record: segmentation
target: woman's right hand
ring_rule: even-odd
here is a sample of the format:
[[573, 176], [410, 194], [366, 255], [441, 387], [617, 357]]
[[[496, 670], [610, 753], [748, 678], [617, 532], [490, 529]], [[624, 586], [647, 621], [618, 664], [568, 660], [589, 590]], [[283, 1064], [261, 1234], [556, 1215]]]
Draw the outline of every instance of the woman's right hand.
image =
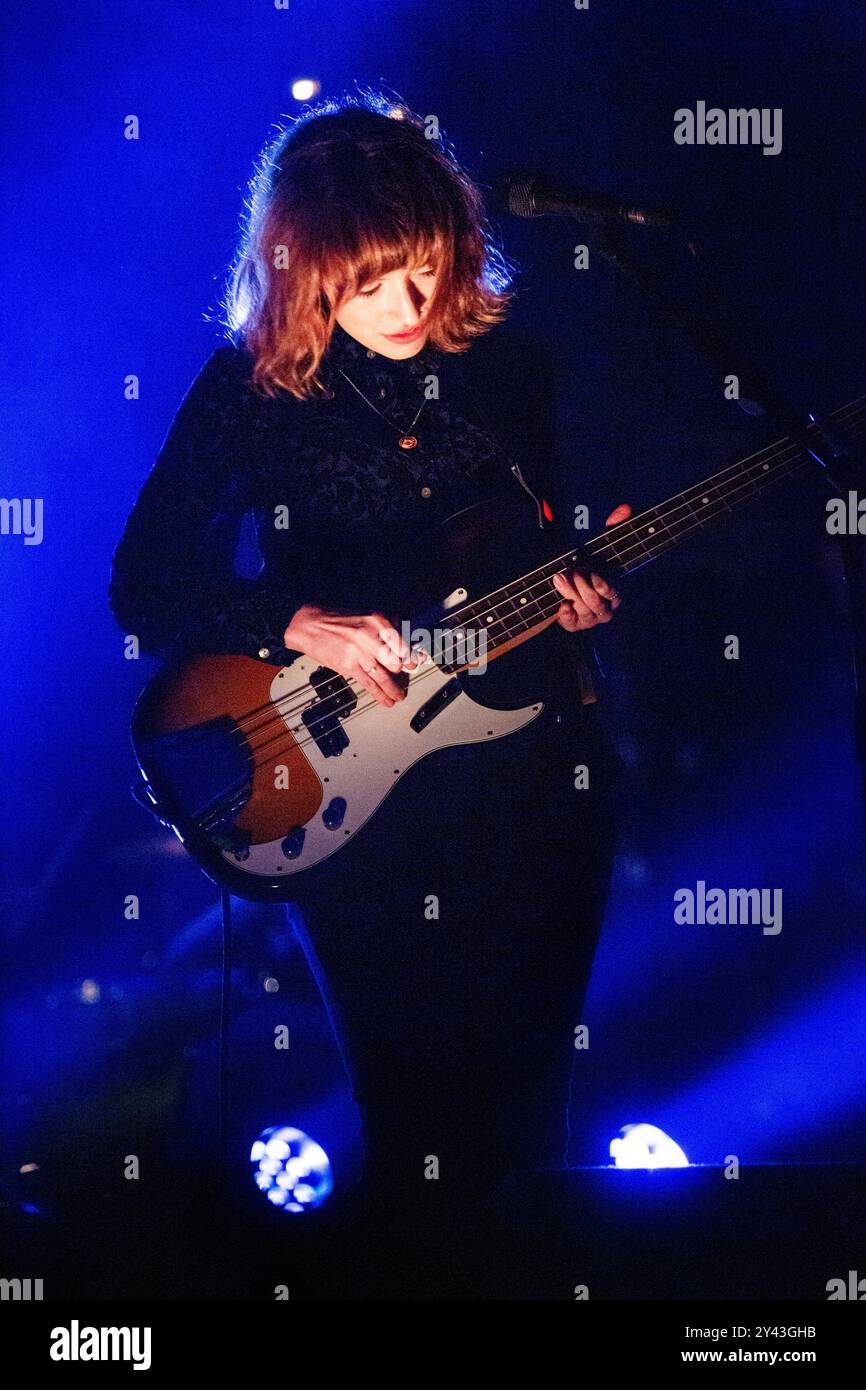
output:
[[386, 616], [378, 612], [362, 615], [348, 615], [305, 604], [294, 614], [283, 636], [286, 648], [304, 653], [324, 666], [360, 683], [385, 707], [391, 707], [405, 697], [408, 678], [402, 672], [416, 669], [420, 662], [412, 653], [398, 631]]

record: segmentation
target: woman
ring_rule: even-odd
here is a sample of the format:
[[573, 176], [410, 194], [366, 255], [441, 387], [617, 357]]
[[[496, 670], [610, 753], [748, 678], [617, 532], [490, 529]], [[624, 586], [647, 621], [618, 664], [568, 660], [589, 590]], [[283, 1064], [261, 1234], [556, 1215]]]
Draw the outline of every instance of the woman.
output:
[[[521, 498], [531, 528], [558, 503], [557, 483], [533, 451], [548, 424], [533, 385], [534, 358], [510, 359], [520, 390], [506, 389], [480, 345], [503, 318], [509, 301], [485, 235], [482, 198], [468, 177], [410, 113], [368, 100], [320, 106], [271, 145], [253, 184], [247, 231], [231, 278], [228, 306], [236, 344], [216, 349], [186, 396], [114, 556], [111, 601], [121, 627], [154, 654], [233, 651], [279, 667], [302, 653], [362, 685], [384, 707], [399, 704], [414, 660], [395, 623], [435, 599], [422, 543], [449, 514], [506, 490]], [[364, 1124], [366, 1192], [433, 1212], [465, 1211], [514, 1167], [558, 1164], [563, 1157], [573, 1040], [606, 894], [613, 842], [609, 792], [614, 760], [581, 696], [572, 635], [609, 620], [619, 600], [601, 575], [558, 575], [559, 624], [491, 665], [481, 702], [513, 706], [544, 697], [543, 715], [511, 737], [444, 751], [415, 765], [369, 824], [338, 854], [298, 876], [299, 934], [330, 1011]], [[247, 513], [254, 513], [263, 566], [257, 575], [237, 573], [237, 543]], [[576, 789], [577, 764], [590, 766], [590, 789]]]

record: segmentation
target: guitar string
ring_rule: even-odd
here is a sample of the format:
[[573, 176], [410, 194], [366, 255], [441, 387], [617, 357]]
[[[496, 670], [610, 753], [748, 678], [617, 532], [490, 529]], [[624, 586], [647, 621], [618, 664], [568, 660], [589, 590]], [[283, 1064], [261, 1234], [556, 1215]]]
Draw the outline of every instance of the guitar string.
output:
[[[771, 473], [764, 472], [764, 464], [768, 461], [759, 456], [768, 452], [766, 448], [749, 457], [756, 459], [748, 471], [751, 476], [740, 480], [737, 487], [728, 490], [725, 496], [712, 503], [709, 511], [702, 509], [699, 519], [694, 519], [693, 523], [683, 529], [681, 520], [672, 522], [672, 526], [680, 529], [674, 530], [664, 522], [660, 523], [667, 534], [661, 533], [655, 542], [637, 541], [633, 544], [619, 549], [617, 553], [620, 560], [625, 557], [622, 567], [624, 573], [629, 573], [639, 566], [631, 565], [630, 552], [643, 552], [642, 561], [648, 561], [669, 548], [672, 543], [700, 528], [705, 522], [716, 519], [722, 512], [731, 510], [727, 503], [733, 500], [735, 507], [742, 499], [737, 499], [737, 494], [748, 488], [753, 496], [762, 489], [754, 489], [753, 483], [761, 476], [778, 478], [779, 468], [773, 468]], [[501, 638], [497, 638], [496, 645], [500, 645], [514, 636], [519, 636], [537, 621], [542, 620], [555, 611], [562, 599], [549, 583], [549, 576], [545, 576], [521, 592], [527, 596], [535, 589], [541, 589], [545, 598], [555, 597], [555, 607], [541, 614], [526, 607], [507, 614], [503, 619], [496, 620], [491, 626], [498, 626], [520, 613], [529, 615], [529, 622], [521, 628], [509, 630]], [[266, 722], [255, 722], [255, 716], [261, 712], [280, 711], [276, 724], [281, 724], [284, 718], [306, 707], [311, 702], [307, 696], [294, 707], [285, 707], [284, 700], [292, 699], [291, 695], [269, 702], [251, 711], [238, 724], [237, 729], [242, 734], [247, 731], [254, 734], [268, 726]], [[327, 685], [335, 685], [339, 689], [341, 680], [350, 685], [350, 678], [339, 677], [323, 684], [319, 691], [319, 698], [327, 698]], [[784, 451], [789, 456], [781, 462], [784, 468], [796, 456], [797, 445], [788, 445]], [[481, 600], [475, 605], [487, 614], [504, 605], [487, 603]], [[560, 567], [561, 556], [544, 564], [540, 569]], [[422, 674], [434, 674], [426, 667], [410, 675], [410, 680]], [[696, 489], [698, 495], [715, 490], [707, 484], [702, 489], [699, 485]], [[689, 504], [684, 503], [666, 512], [669, 517]], [[652, 516], [654, 511], [648, 510], [640, 514], [641, 518]], [[530, 600], [534, 608], [542, 601], [540, 597]], [[596, 540], [606, 543], [608, 537], [603, 533]], [[446, 625], [451, 629], [451, 621], [456, 615], [450, 615]], [[362, 685], [358, 689], [361, 694], [368, 693]], [[522, 581], [515, 581], [506, 587], [511, 587]], [[513, 603], [513, 598], [508, 597], [506, 603]], [[498, 589], [490, 598], [503, 591]], [[437, 670], [444, 669], [437, 664]], [[589, 545], [584, 550], [591, 550]], [[652, 510], [660, 511], [661, 507]], [[479, 631], [490, 631], [483, 628]], [[330, 717], [326, 713], [323, 718]], [[806, 462], [805, 454], [802, 461]]]
[[[793, 468], [789, 468], [790, 458], [784, 461], [778, 466], [773, 468], [772, 473], [764, 473], [765, 485], [778, 480], [779, 474], [788, 475], [805, 465], [807, 458], [805, 454]], [[273, 752], [261, 766], [268, 766], [288, 748], [290, 752], [292, 747], [301, 748], [308, 742], [313, 741], [313, 735], [297, 740], [290, 740], [277, 752]], [[273, 738], [257, 745], [249, 744], [255, 755], [247, 760], [254, 765], [259, 760], [259, 756], [268, 749], [270, 743], [274, 742]], [[357, 707], [341, 721], [344, 724], [369, 709], [373, 708], [378, 702], [374, 700]], [[700, 521], [678, 533], [674, 539], [678, 539], [689, 534], [693, 531], [702, 529], [704, 521]], [[537, 615], [537, 620], [542, 620], [547, 617], [552, 617], [558, 609], [561, 600], [558, 596], [549, 612], [542, 615]], [[653, 553], [644, 556], [640, 563], [645, 563], [668, 547], [669, 545], [656, 547]], [[428, 668], [422, 668], [409, 680], [425, 678], [429, 674], [436, 673]], [[277, 741], [282, 737], [282, 732], [286, 732], [283, 716], [271, 721], [278, 726], [281, 732]], [[732, 497], [744, 487], [750, 487], [749, 483], [745, 482], [728, 495]], [[256, 726], [253, 732], [266, 728], [267, 724], [263, 722]], [[764, 490], [764, 486], [757, 489], [750, 488], [751, 495]], [[233, 784], [231, 790], [238, 785], [242, 785], [246, 779], [242, 779], [241, 783]], [[709, 519], [706, 512], [701, 514], [705, 520]], [[318, 718], [327, 718], [332, 716], [325, 715]], [[711, 515], [718, 516], [718, 511]], [[442, 669], [437, 666], [436, 671]], [[726, 506], [723, 510], [729, 510]], [[223, 796], [229, 794], [224, 792]], [[209, 814], [213, 813], [212, 808]]]
[[[803, 446], [786, 438], [764, 448], [728, 467], [710, 478], [692, 485], [681, 493], [601, 533], [586, 544], [582, 549], [596, 558], [606, 552], [619, 563], [623, 572], [628, 573], [633, 569], [629, 557], [632, 552], [643, 549], [649, 560], [669, 547], [664, 536], [659, 537], [660, 544], [635, 538], [631, 544], [622, 546], [616, 532], [625, 527], [630, 533], [640, 530], [647, 519], [659, 522], [675, 540], [695, 528], [690, 525], [687, 530], [672, 532], [664, 519], [684, 509], [691, 511], [692, 500], [706, 493], [721, 491], [732, 479], [723, 482], [724, 475], [738, 470], [736, 487], [716, 499], [716, 510], [708, 512], [702, 510], [700, 515], [713, 518], [719, 516], [718, 501], [722, 503], [722, 510], [731, 510], [726, 505], [726, 500], [742, 490], [741, 480], [745, 475], [744, 465], [752, 463], [747, 473], [753, 475], [768, 462], [799, 450]], [[457, 620], [468, 608], [487, 613], [492, 605], [487, 600], [524, 581], [518, 580], [510, 583], [494, 593], [449, 616], [449, 620]], [[542, 573], [565, 560], [569, 552], [565, 552], [531, 573]], [[841, 409], [852, 412], [866, 397], [862, 397]], [[680, 522], [674, 520], [673, 526], [679, 526]], [[685, 499], [671, 506], [679, 498]], [[804, 463], [808, 459], [804, 451]]]
[[[249, 745], [254, 748], [255, 756], [247, 760], [261, 769], [275, 764], [278, 758], [294, 748], [302, 748], [314, 738], [289, 739], [287, 743], [282, 743], [283, 734], [286, 730], [282, 720], [279, 720], [280, 732], [277, 736], [258, 745]], [[246, 783], [247, 778], [242, 778], [209, 807], [206, 819], [210, 820], [219, 808], [220, 804], [231, 791], [242, 788]], [[372, 701], [357, 707], [340, 722], [344, 724], [367, 710], [371, 709], [379, 702]], [[801, 458], [794, 470], [784, 469], [785, 474], [805, 466], [807, 459]], [[699, 523], [689, 529], [698, 530], [703, 529]], [[419, 672], [418, 678], [424, 678], [428, 672]], [[557, 601], [549, 616], [552, 616], [558, 606]], [[263, 759], [261, 755], [270, 749], [269, 755]], [[773, 471], [777, 475], [783, 470], [778, 468]], [[646, 563], [650, 557], [646, 557], [641, 563]], [[200, 827], [203, 818], [199, 818]], [[276, 742], [277, 748], [272, 747]], [[767, 483], [771, 482], [768, 476]]]
[[[281, 735], [285, 727], [284, 720], [289, 711], [285, 711], [277, 717], [264, 720], [249, 731], [248, 740], [250, 749], [257, 755], [269, 747], [269, 740], [256, 744], [251, 741], [251, 736], [272, 727]], [[552, 604], [547, 607], [547, 596], [532, 601], [537, 610], [529, 621], [529, 628], [552, 617], [559, 609], [562, 599], [551, 587]], [[434, 663], [434, 669], [426, 665], [409, 676], [409, 683], [414, 684], [419, 680], [447, 669]], [[347, 723], [357, 715], [377, 705], [379, 701], [372, 700], [358, 705], [341, 720], [341, 724]], [[792, 470], [785, 466], [773, 468], [772, 472], [764, 475], [768, 483], [777, 480], [780, 474], [788, 475]], [[702, 528], [709, 516], [704, 512], [704, 522], [697, 522], [680, 532], [679, 536], [684, 537]], [[314, 725], [338, 714], [338, 709], [318, 716], [304, 728], [310, 730]], [[297, 746], [301, 747], [313, 739], [313, 735], [297, 740]], [[310, 702], [308, 696], [298, 708], [303, 710]], [[642, 563], [648, 562], [655, 555], [644, 555]], [[804, 457], [794, 468], [801, 467], [807, 462]], [[661, 554], [666, 547], [659, 547], [654, 554]], [[749, 494], [755, 496], [756, 491], [752, 486]], [[367, 694], [366, 688], [361, 687], [361, 694]], [[248, 758], [251, 763], [258, 758]], [[277, 708], [276, 701], [273, 708]]]
[[[252, 753], [247, 754], [247, 762], [257, 773], [276, 765], [280, 758], [315, 741], [315, 735], [295, 737], [285, 724], [283, 718], [278, 718], [258, 727], [276, 726], [276, 732], [258, 744], [248, 743]], [[245, 775], [234, 782], [210, 804], [204, 816], [198, 818], [199, 829], [207, 828], [204, 821], [210, 821], [231, 796], [242, 790], [247, 784], [249, 778]], [[340, 719], [340, 729], [362, 714], [377, 707], [378, 702], [373, 699], [367, 702], [358, 704], [352, 711]], [[413, 679], [423, 679], [434, 671], [422, 670]], [[329, 716], [319, 716], [311, 725], [319, 722]], [[806, 460], [802, 459], [796, 467], [804, 467]], [[548, 617], [560, 606], [558, 600]], [[701, 530], [700, 526], [696, 524], [691, 530]], [[492, 716], [498, 711], [490, 710]]]
[[[284, 718], [281, 714], [275, 718], [262, 721], [253, 729], [252, 733], [266, 730], [272, 724], [276, 730], [276, 735], [257, 744], [248, 743], [253, 756], [247, 753], [247, 760], [250, 766], [260, 762], [261, 755], [271, 750], [270, 757], [261, 765], [268, 766], [287, 749], [291, 752], [292, 744], [291, 738], [286, 744], [282, 742], [284, 735], [291, 732], [286, 729]], [[342, 725], [378, 704], [374, 699], [357, 706], [341, 720]], [[794, 470], [788, 469], [788, 459], [780, 466], [773, 469], [771, 474], [764, 473], [765, 482], [776, 481], [780, 473], [787, 474]], [[536, 621], [544, 621], [556, 613], [561, 599], [556, 597], [551, 608], [547, 611], [536, 615]], [[422, 667], [410, 680], [422, 679], [439, 671], [440, 669], [437, 665], [434, 669]], [[310, 734], [294, 741], [294, 746], [300, 748], [314, 740], [314, 735]], [[335, 717], [337, 712], [333, 710], [330, 714], [320, 715], [306, 727], [309, 728], [325, 719]], [[223, 792], [221, 799], [228, 795], [237, 787], [243, 784], [246, 779], [240, 779]], [[701, 529], [703, 522], [698, 522], [679, 534], [684, 536], [695, 530]], [[804, 455], [795, 468], [801, 467], [808, 461]], [[643, 557], [641, 564], [648, 562], [652, 555]], [[745, 483], [736, 491], [741, 491], [749, 483]], [[655, 553], [659, 553], [665, 547], [658, 547]], [[278, 746], [278, 751], [272, 749], [275, 742]], [[708, 519], [706, 513], [702, 513], [704, 520]]]
[[[692, 485], [679, 494], [675, 494], [669, 501], [676, 501], [677, 497], [688, 498], [689, 494], [699, 497], [702, 493], [716, 490], [716, 485], [729, 473], [751, 463], [750, 473], [760, 463], [794, 449], [802, 449], [802, 444], [786, 437], [729, 466], [707, 479]], [[661, 512], [666, 512], [667, 501], [656, 506], [648, 508], [643, 512], [601, 533], [586, 545], [588, 550], [600, 542], [598, 549], [610, 549], [615, 551], [616, 541], [610, 539], [622, 526], [634, 530], [638, 523]], [[849, 425], [848, 414], [863, 416], [866, 399], [865, 394], [833, 413], [834, 422], [841, 425], [845, 416], [845, 426]], [[809, 457], [804, 453], [804, 462]], [[817, 433], [818, 427], [813, 428]]]
[[[658, 538], [662, 544], [635, 539], [631, 544], [621, 545], [626, 536], [618, 537], [614, 534], [623, 528], [633, 531], [653, 516], [658, 523], [659, 513], [664, 512], [665, 517], [672, 518], [674, 513], [690, 507], [690, 501], [686, 500], [673, 507], [664, 502], [618, 524], [594, 538], [582, 549], [596, 558], [604, 552], [612, 552], [615, 559], [622, 563], [622, 571], [627, 574], [637, 567], [630, 564], [629, 556], [631, 552], [643, 550], [647, 561], [669, 548], [664, 534]], [[774, 444], [766, 446], [700, 483], [692, 485], [682, 493], [674, 495], [668, 502], [673, 503], [679, 498], [686, 498], [689, 493], [698, 496], [711, 491], [718, 491], [719, 481], [727, 473], [742, 469], [754, 459], [748, 472], [753, 473], [766, 462], [792, 450], [796, 453], [799, 445], [778, 440]], [[522, 583], [523, 579], [511, 582], [481, 599], [447, 616], [442, 625], [450, 629], [464, 625], [459, 622], [460, 615], [473, 608], [489, 613], [504, 604], [495, 602], [497, 595]], [[281, 708], [281, 701], [270, 701], [250, 710], [237, 725], [242, 734], [252, 724], [252, 733], [262, 726], [253, 724], [257, 715], [275, 708]], [[546, 569], [551, 569], [559, 573], [567, 551], [562, 556], [556, 557], [523, 577], [525, 579]], [[328, 686], [332, 685], [339, 689], [341, 680], [349, 684], [351, 678], [339, 676], [323, 683], [319, 691], [319, 698], [328, 698]], [[540, 587], [547, 593], [551, 576], [543, 575], [541, 579], [522, 590], [521, 594], [527, 594]], [[834, 414], [838, 416], [848, 412], [861, 413], [856, 409], [862, 401], [866, 401], [866, 397], [860, 397]], [[682, 535], [688, 535], [693, 527], [673, 533], [665, 521], [659, 522], [675, 541]], [[718, 499], [713, 510], [708, 512], [703, 510], [701, 514], [707, 521], [719, 516]], [[292, 709], [283, 710], [283, 714], [291, 714], [303, 708], [310, 702], [307, 697]], [[508, 636], [519, 636], [525, 627], [508, 634], [502, 641], [508, 640]], [[503, 619], [496, 619], [494, 626], [516, 615], [513, 611]], [[741, 484], [727, 495], [732, 496], [743, 488]], [[505, 603], [513, 603], [513, 596], [506, 596]], [[359, 686], [358, 693], [366, 693], [366, 687]], [[722, 510], [729, 510], [722, 498]], [[673, 521], [672, 526], [679, 526], [681, 521]], [[537, 603], [539, 599], [533, 599], [532, 603]], [[738, 476], [743, 477], [742, 470]]]

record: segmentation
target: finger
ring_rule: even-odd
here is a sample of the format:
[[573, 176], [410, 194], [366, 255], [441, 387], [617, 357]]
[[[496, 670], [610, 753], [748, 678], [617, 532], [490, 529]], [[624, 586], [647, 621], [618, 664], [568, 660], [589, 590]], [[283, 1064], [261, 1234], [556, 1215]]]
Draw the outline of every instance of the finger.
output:
[[620, 598], [611, 590], [614, 595], [608, 603], [591, 582], [575, 571], [570, 578], [565, 574], [554, 575], [554, 583], [559, 593], [565, 596], [576, 613], [582, 627], [591, 626], [598, 622], [607, 622], [613, 617], [613, 609], [619, 606]]
[[592, 628], [598, 623], [608, 619], [596, 617], [597, 615], [581, 604], [569, 604], [567, 611], [563, 612], [561, 625], [569, 631], [585, 631]]
[[[424, 658], [413, 652], [396, 627], [386, 619], [381, 619], [386, 626], [379, 627], [378, 634], [379, 644], [375, 655], [382, 665], [393, 671], [416, 671]], [[378, 614], [374, 614], [374, 620], [378, 620]]]
[[[404, 698], [406, 693], [405, 689], [397, 682], [399, 678], [392, 674], [375, 654], [369, 657], [364, 656], [361, 664], [364, 670], [389, 698], [393, 703]], [[395, 654], [389, 650], [389, 659], [393, 661], [398, 660]]]
[[374, 665], [369, 657], [365, 656], [358, 664], [357, 671], [357, 678], [364, 687], [375, 697], [378, 702], [388, 708], [393, 707], [403, 695], [386, 670], [378, 663]]
[[604, 600], [600, 593], [596, 593], [592, 583], [577, 571], [572, 571], [571, 574], [561, 573], [555, 575], [554, 579], [558, 592], [570, 601], [587, 607], [595, 614], [599, 614], [604, 611]]
[[567, 599], [572, 599], [577, 596], [574, 587], [568, 574], [561, 572], [557, 572], [552, 578], [552, 582], [556, 590]]
[[401, 701], [406, 697], [406, 691], [384, 667], [377, 665], [371, 673], [372, 679], [376, 681], [386, 696], [394, 703]]
[[628, 504], [620, 504], [608, 517], [605, 523], [606, 526], [616, 525], [630, 518], [632, 514], [632, 507]]
[[385, 615], [377, 613], [372, 615], [372, 620], [376, 626], [377, 635], [381, 646], [376, 653], [377, 659], [392, 670], [415, 669], [418, 663], [406, 642], [399, 631]]
[[573, 605], [569, 603], [562, 603], [560, 607], [558, 614], [557, 620], [564, 629], [570, 632], [577, 631], [580, 626], [580, 620], [575, 612]]
[[377, 702], [388, 708], [392, 707], [397, 701], [388, 697], [380, 685], [364, 667], [362, 663], [358, 663], [355, 672], [355, 678], [361, 686], [373, 696]]
[[[590, 609], [567, 579], [562, 576], [562, 587], [563, 591], [569, 590], [573, 596], [568, 598], [560, 607], [559, 616], [564, 616], [566, 620], [564, 625], [570, 630], [575, 630], [576, 627], [585, 627], [592, 626], [599, 620], [595, 612]], [[603, 600], [597, 599], [596, 601], [603, 604]]]
[[621, 601], [617, 592], [603, 577], [593, 573], [590, 578], [594, 590], [610, 602], [613, 607], [617, 607]]
[[363, 665], [368, 668], [374, 661], [381, 667], [397, 673], [402, 667], [402, 660], [398, 653], [386, 642], [382, 640], [378, 641], [371, 636], [369, 643], [362, 640], [359, 644], [362, 648], [364, 658]]
[[402, 637], [397, 625], [398, 619], [393, 619], [392, 626], [396, 631], [400, 644], [398, 649], [402, 656], [403, 670], [415, 670], [427, 659], [427, 653], [421, 644], [416, 644], [415, 649]]
[[[575, 571], [572, 576], [572, 582], [577, 594], [578, 600], [599, 620], [603, 621], [610, 616], [608, 605], [589, 579]], [[580, 612], [579, 606], [576, 611]]]

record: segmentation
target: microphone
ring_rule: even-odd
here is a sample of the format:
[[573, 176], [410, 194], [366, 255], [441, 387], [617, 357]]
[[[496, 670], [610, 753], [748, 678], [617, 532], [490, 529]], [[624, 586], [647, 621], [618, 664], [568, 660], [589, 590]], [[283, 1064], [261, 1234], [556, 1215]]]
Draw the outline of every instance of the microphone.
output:
[[494, 191], [493, 204], [501, 210], [519, 217], [533, 217], [548, 214], [569, 216], [580, 222], [596, 225], [611, 221], [617, 221], [646, 226], [670, 226], [673, 222], [673, 215], [667, 209], [635, 207], [614, 196], [558, 186], [539, 176], [531, 175], [509, 175], [502, 179]]

